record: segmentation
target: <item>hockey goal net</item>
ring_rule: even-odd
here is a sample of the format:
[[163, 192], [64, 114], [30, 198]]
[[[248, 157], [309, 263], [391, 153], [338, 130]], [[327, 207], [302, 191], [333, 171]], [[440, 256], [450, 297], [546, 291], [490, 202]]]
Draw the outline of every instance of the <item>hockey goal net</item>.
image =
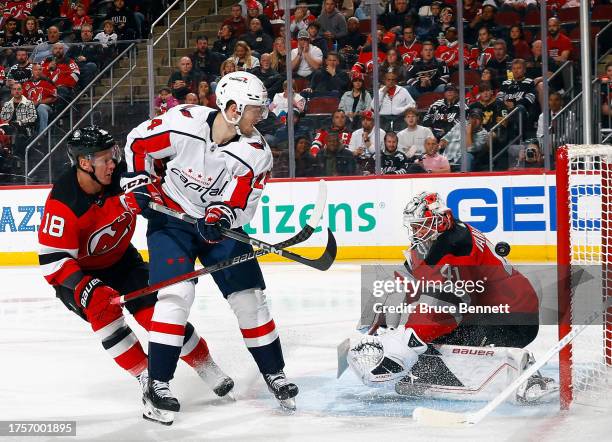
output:
[[556, 178], [557, 206], [557, 251], [559, 335], [560, 339], [571, 331], [573, 327], [589, 324], [577, 337], [559, 353], [560, 394], [561, 408], [566, 409], [573, 403], [595, 404], [609, 390], [612, 370], [612, 308], [608, 307], [612, 293], [612, 145], [567, 145], [557, 149]]

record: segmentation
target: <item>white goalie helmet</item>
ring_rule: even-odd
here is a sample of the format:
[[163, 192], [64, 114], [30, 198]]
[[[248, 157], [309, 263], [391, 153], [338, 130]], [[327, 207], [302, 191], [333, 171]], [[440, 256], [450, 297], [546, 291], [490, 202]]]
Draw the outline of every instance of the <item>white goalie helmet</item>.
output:
[[438, 237], [443, 232], [452, 228], [454, 221], [452, 213], [438, 193], [432, 192], [422, 192], [411, 199], [406, 206], [403, 213], [404, 221], [404, 225], [407, 229], [412, 248], [419, 246], [428, 241], [432, 241]]
[[[261, 80], [251, 73], [242, 72], [234, 72], [224, 75], [217, 85], [215, 92], [217, 105], [226, 121], [231, 124], [238, 125], [246, 106], [253, 106], [260, 107], [262, 112], [261, 119], [267, 118], [268, 112], [268, 95], [265, 87]], [[237, 111], [240, 116], [234, 120], [229, 119], [225, 111], [230, 102], [236, 103], [237, 107]]]

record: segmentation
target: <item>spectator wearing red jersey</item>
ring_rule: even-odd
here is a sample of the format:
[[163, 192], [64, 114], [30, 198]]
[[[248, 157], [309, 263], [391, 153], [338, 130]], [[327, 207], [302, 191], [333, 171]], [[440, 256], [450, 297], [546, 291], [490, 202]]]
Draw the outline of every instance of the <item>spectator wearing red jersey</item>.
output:
[[415, 31], [413, 26], [408, 26], [403, 29], [403, 36], [402, 41], [398, 44], [397, 49], [401, 56], [403, 60], [403, 62], [409, 65], [417, 58], [421, 55], [422, 45], [418, 40], [417, 42]]
[[23, 84], [23, 92], [26, 97], [34, 103], [38, 119], [38, 133], [41, 133], [47, 127], [50, 114], [52, 113], [52, 104], [57, 101], [57, 88], [49, 79], [42, 76], [42, 68], [40, 64], [32, 64], [32, 77]]
[[71, 15], [70, 19], [72, 24], [72, 28], [75, 33], [79, 33], [83, 26], [87, 24], [88, 25], [93, 25], [93, 20], [87, 15], [85, 6], [79, 2], [76, 7], [75, 13]]
[[483, 69], [489, 60], [494, 57], [494, 51], [492, 35], [490, 31], [487, 27], [481, 27], [478, 31], [478, 42], [470, 49], [469, 67], [474, 70], [479, 70]]
[[67, 17], [71, 19], [77, 12], [78, 7], [81, 5], [84, 9], [85, 15], [89, 12], [90, 0], [82, 0], [78, 1], [72, 0], [63, 0], [62, 4], [60, 7], [60, 15], [63, 17]]
[[[366, 45], [362, 49], [358, 57], [357, 63], [351, 68], [351, 72], [364, 74], [368, 72], [372, 72], [373, 68], [372, 38], [368, 35]], [[385, 61], [386, 53], [389, 48], [393, 47], [395, 40], [395, 34], [380, 29], [377, 31], [378, 39], [378, 61], [380, 65]]]
[[239, 3], [231, 6], [231, 16], [224, 20], [222, 24], [230, 26], [232, 36], [238, 36], [242, 35], [247, 32], [247, 26], [246, 19], [242, 15], [242, 9]]
[[548, 31], [549, 31], [547, 39], [548, 51], [549, 56], [558, 63], [561, 64], [569, 59], [571, 54], [572, 46], [571, 40], [564, 34], [560, 30], [560, 22], [558, 18], [553, 17], [548, 20]]
[[335, 132], [337, 133], [342, 146], [348, 148], [351, 139], [352, 131], [346, 126], [346, 116], [343, 110], [336, 110], [332, 115], [332, 123], [330, 129], [321, 129], [316, 134], [311, 147], [310, 152], [313, 157], [316, 157], [319, 152], [327, 148], [327, 140], [329, 132]]
[[80, 72], [78, 65], [74, 60], [65, 56], [64, 47], [63, 43], [55, 43], [52, 48], [52, 52], [53, 56], [48, 58], [42, 63], [43, 75], [53, 81], [57, 88], [59, 100], [58, 104], [63, 107], [72, 100], [74, 95], [76, 86], [79, 80]]
[[[459, 62], [459, 43], [457, 39], [457, 31], [455, 27], [448, 27], [445, 32], [445, 38], [438, 47], [435, 52], [435, 58], [442, 61], [450, 68], [454, 69], [458, 68]], [[464, 63], [467, 63], [469, 56], [469, 51], [464, 44]]]

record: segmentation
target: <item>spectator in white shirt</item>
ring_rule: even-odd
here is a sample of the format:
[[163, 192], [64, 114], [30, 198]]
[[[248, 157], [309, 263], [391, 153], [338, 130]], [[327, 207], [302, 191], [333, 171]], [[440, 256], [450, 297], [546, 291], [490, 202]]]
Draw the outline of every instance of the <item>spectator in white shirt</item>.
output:
[[310, 44], [310, 37], [307, 31], [301, 30], [298, 34], [298, 47], [291, 50], [292, 69], [298, 77], [309, 79], [314, 71], [320, 68], [323, 58], [322, 51], [317, 47]]
[[[283, 83], [283, 93], [277, 93], [273, 98], [273, 100], [269, 107], [270, 111], [272, 111], [276, 116], [280, 117], [288, 114], [288, 99], [287, 94], [288, 84], [286, 79]], [[305, 103], [305, 99], [299, 93], [295, 92], [296, 88], [295, 80], [292, 84], [293, 90], [293, 108], [299, 112], [297, 113], [302, 113], [304, 111]]]
[[[356, 130], [352, 133], [349, 145], [349, 149], [353, 154], [354, 156], [366, 158], [372, 156], [376, 153], [375, 143], [374, 120], [373, 112], [368, 110], [361, 113], [361, 120], [362, 128]], [[384, 149], [384, 139], [386, 132], [379, 128], [379, 143], [381, 153]]]
[[418, 125], [419, 120], [417, 110], [412, 107], [406, 110], [405, 115], [405, 120], [407, 127], [398, 133], [398, 148], [406, 154], [410, 158], [424, 153], [424, 148], [425, 140], [430, 137], [434, 137], [430, 128]]
[[382, 128], [388, 131], [398, 131], [404, 128], [403, 114], [410, 107], [415, 107], [415, 101], [406, 89], [397, 85], [398, 78], [398, 74], [393, 70], [386, 73], [384, 78], [385, 84], [379, 91], [379, 100], [381, 123]]

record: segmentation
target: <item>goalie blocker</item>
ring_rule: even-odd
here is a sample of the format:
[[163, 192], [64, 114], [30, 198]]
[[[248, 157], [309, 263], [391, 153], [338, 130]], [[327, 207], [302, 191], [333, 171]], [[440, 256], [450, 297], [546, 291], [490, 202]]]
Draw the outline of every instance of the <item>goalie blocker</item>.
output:
[[[437, 193], [422, 192], [408, 203], [404, 212], [404, 222], [411, 240], [411, 248], [405, 252], [408, 277], [414, 283], [404, 296], [412, 301], [405, 325], [377, 336], [366, 336], [351, 348], [347, 356], [347, 362], [366, 385], [395, 382], [397, 393], [449, 399], [484, 400], [493, 396], [519, 376], [533, 361], [525, 347], [538, 335], [538, 298], [530, 282], [504, 259], [496, 254], [493, 246], [481, 232], [455, 218]], [[519, 401], [530, 402], [541, 399], [557, 390], [553, 382], [537, 373], [518, 391]], [[499, 314], [462, 313], [461, 305], [475, 307], [505, 306], [504, 312]], [[470, 293], [442, 290], [446, 285], [458, 290], [457, 283], [478, 282], [480, 289]], [[424, 288], [433, 282], [438, 289], [431, 291]]]

